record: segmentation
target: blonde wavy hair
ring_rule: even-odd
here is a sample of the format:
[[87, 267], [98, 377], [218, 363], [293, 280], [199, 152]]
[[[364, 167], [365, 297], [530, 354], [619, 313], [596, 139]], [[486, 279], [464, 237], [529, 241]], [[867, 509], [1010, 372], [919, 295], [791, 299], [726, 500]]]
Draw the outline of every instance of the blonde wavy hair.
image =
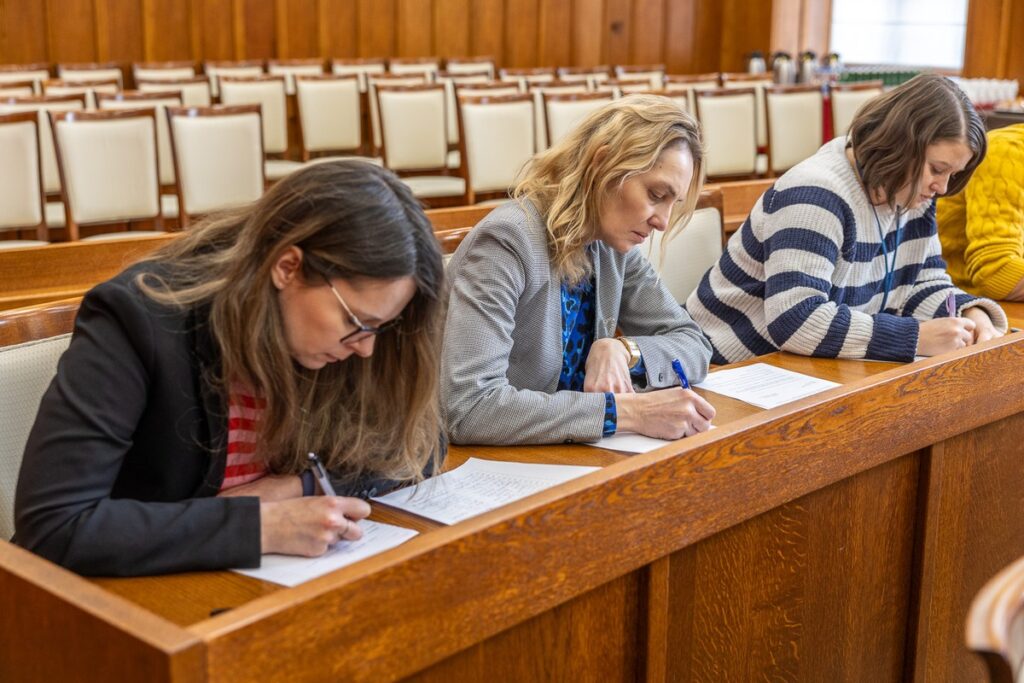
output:
[[589, 275], [591, 266], [584, 247], [594, 240], [600, 224], [600, 207], [603, 199], [619, 189], [628, 178], [651, 171], [665, 150], [684, 147], [692, 153], [694, 172], [684, 200], [674, 208], [664, 244], [685, 227], [695, 209], [705, 177], [705, 154], [699, 124], [673, 100], [662, 96], [634, 94], [612, 102], [590, 114], [559, 143], [532, 158], [520, 172], [513, 194], [516, 199], [529, 199], [545, 219], [551, 258], [558, 274], [567, 283], [576, 284]]

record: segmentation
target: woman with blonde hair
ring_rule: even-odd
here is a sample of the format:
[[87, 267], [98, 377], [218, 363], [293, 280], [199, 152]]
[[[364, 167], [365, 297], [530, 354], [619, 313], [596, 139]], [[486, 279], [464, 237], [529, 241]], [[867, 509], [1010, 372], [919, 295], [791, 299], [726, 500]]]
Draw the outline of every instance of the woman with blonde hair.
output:
[[[454, 442], [503, 444], [593, 441], [622, 430], [663, 438], [677, 438], [709, 429], [715, 409], [681, 383], [704, 379], [711, 350], [704, 336], [669, 293], [638, 246], [654, 231], [680, 231], [693, 211], [703, 182], [704, 155], [699, 128], [693, 119], [669, 98], [636, 95], [611, 103], [588, 116], [563, 141], [532, 159], [522, 172], [512, 200], [494, 211], [470, 232], [449, 263], [450, 295], [442, 358], [441, 389], [449, 435]], [[681, 372], [674, 371], [673, 360], [680, 360]]]
[[[261, 552], [317, 556], [338, 540], [360, 538], [359, 521], [370, 512], [364, 498], [396, 481], [415, 481], [438, 465], [444, 449], [437, 398], [443, 265], [432, 227], [409, 190], [393, 174], [364, 162], [321, 163], [286, 177], [254, 204], [196, 226], [148, 259], [93, 289], [82, 301], [71, 343], [44, 398], [26, 448], [15, 500], [16, 543], [82, 574], [123, 575], [259, 566]], [[317, 454], [333, 483], [324, 494], [310, 470], [309, 453]]]

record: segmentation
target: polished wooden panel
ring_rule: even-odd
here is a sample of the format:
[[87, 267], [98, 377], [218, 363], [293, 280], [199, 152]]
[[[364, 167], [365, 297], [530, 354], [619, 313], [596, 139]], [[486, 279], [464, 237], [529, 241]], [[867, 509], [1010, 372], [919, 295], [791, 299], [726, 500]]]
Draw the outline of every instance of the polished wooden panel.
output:
[[666, 3], [662, 0], [633, 0], [632, 35], [630, 62], [636, 64], [663, 63], [665, 59], [665, 35]]
[[318, 24], [318, 0], [276, 0], [277, 19], [276, 26], [276, 49], [274, 56], [282, 58], [305, 58], [318, 56], [320, 52], [320, 40]]
[[237, 57], [235, 46], [234, 15], [233, 0], [194, 0], [192, 7], [195, 32], [196, 61], [207, 60], [231, 60]]
[[143, 26], [143, 14], [149, 15], [152, 2], [140, 4], [137, 0], [95, 0], [97, 59], [104, 62], [119, 59], [126, 61], [144, 61], [146, 53], [144, 47], [145, 37], [149, 35], [148, 26]]
[[537, 28], [539, 21], [538, 0], [505, 0], [505, 46], [503, 66], [512, 68], [519, 67], [528, 67], [537, 65], [538, 41], [538, 33]]
[[358, 57], [388, 57], [396, 54], [394, 28], [396, 24], [396, 13], [395, 0], [359, 0], [357, 17], [358, 21], [357, 27], [359, 38], [359, 48]]
[[1020, 558], [989, 579], [972, 601], [966, 627], [966, 645], [984, 660], [991, 683], [1013, 683], [1016, 677], [1014, 672], [1024, 672], [1024, 596], [1024, 558]]
[[48, 24], [46, 14], [46, 4], [37, 0], [5, 0], [0, 6], [0, 63], [21, 64], [49, 61], [48, 50]]
[[320, 11], [318, 19], [321, 51], [319, 55], [334, 58], [355, 58], [359, 55], [357, 33], [358, 19], [357, 21], [358, 5], [357, 0], [320, 0]]
[[0, 347], [14, 345], [60, 335], [70, 332], [80, 303], [80, 298], [52, 302], [44, 306], [35, 306], [7, 311], [0, 311]]
[[434, 32], [432, 27], [433, 13], [432, 0], [397, 0], [396, 12], [397, 20], [396, 31], [397, 35], [395, 57], [419, 57], [434, 56], [434, 46], [433, 42]]
[[571, 30], [572, 46], [572, 64], [580, 66], [597, 66], [604, 63], [603, 50], [604, 21], [602, 0], [575, 0], [573, 4], [574, 13]]
[[434, 50], [437, 55], [443, 57], [464, 57], [472, 54], [470, 35], [470, 0], [435, 0], [433, 22]]
[[630, 63], [630, 52], [631, 34], [633, 30], [631, 12], [632, 0], [605, 0], [605, 21], [603, 29], [605, 36], [604, 62], [613, 65]]
[[275, 48], [275, 34], [276, 10], [275, 3], [264, 0], [234, 0], [238, 3], [236, 12], [242, 16], [236, 16], [236, 20], [240, 21], [242, 25], [240, 29], [244, 32], [244, 40], [237, 41], [239, 45], [244, 45], [245, 59], [268, 59], [277, 56]]
[[562, 65], [572, 63], [572, 40], [567, 38], [572, 35], [572, 5], [562, 0], [539, 0], [539, 31], [537, 63], [544, 65]]
[[95, 19], [95, 15], [92, 0], [45, 0], [48, 28], [48, 60], [55, 63], [97, 61]]
[[[191, 60], [194, 52], [192, 45], [194, 20], [191, 14], [189, 3], [178, 0], [143, 0], [143, 13], [145, 56], [146, 61], [169, 61], [179, 59]], [[112, 53], [111, 58], [123, 61], [124, 57], [119, 54], [115, 57]]]

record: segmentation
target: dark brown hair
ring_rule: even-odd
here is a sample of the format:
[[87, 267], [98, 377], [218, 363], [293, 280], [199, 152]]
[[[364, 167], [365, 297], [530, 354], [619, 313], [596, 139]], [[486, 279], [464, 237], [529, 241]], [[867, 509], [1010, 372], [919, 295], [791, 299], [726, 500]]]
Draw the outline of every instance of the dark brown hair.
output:
[[[179, 307], [205, 303], [210, 306], [209, 325], [221, 352], [221, 376], [214, 379], [225, 394], [228, 382], [242, 382], [267, 400], [260, 426], [259, 453], [273, 472], [296, 473], [306, 468], [306, 453], [318, 452], [328, 468], [354, 479], [367, 473], [403, 480], [418, 480], [429, 458], [438, 464], [441, 443], [438, 384], [444, 271], [440, 249], [430, 223], [409, 188], [392, 173], [362, 161], [336, 161], [312, 165], [279, 181], [256, 203], [206, 220], [152, 256], [166, 276], [140, 275], [139, 286], [154, 300]], [[293, 245], [302, 249], [302, 283], [308, 287], [327, 287], [325, 278], [388, 280], [412, 276], [417, 288], [396, 329], [380, 334], [370, 358], [355, 356], [313, 371], [300, 366], [290, 357], [271, 271], [283, 251]]]
[[920, 182], [928, 146], [941, 141], [963, 141], [972, 151], [971, 159], [962, 171], [951, 176], [946, 195], [952, 195], [961, 191], [985, 156], [987, 145], [984, 125], [967, 96], [948, 78], [933, 74], [921, 74], [902, 85], [868, 102], [858, 111], [850, 128], [848, 142], [852, 146], [864, 184], [870, 193], [881, 191], [890, 207], [894, 207], [897, 193], [908, 185], [915, 186]]

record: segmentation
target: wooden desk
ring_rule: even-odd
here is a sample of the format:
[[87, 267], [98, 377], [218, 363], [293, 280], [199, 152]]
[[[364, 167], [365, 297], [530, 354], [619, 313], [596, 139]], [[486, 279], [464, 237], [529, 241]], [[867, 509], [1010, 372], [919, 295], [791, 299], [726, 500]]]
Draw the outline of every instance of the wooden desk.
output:
[[133, 579], [84, 580], [8, 544], [0, 543], [0, 680], [295, 681], [334, 680], [720, 680], [893, 681], [980, 680], [984, 671], [963, 646], [963, 622], [969, 600], [988, 576], [1024, 552], [1020, 497], [1024, 482], [1020, 458], [1024, 437], [1024, 334], [1016, 334], [948, 355], [907, 365], [814, 359], [778, 354], [760, 360], [839, 382], [844, 386], [767, 412], [713, 394], [719, 428], [647, 454], [625, 456], [580, 445], [508, 448], [454, 447], [449, 462], [455, 466], [469, 455], [510, 460], [601, 465], [602, 470], [460, 524], [445, 528], [377, 505], [374, 518], [415, 527], [423, 533], [396, 549], [289, 590], [226, 572]]

